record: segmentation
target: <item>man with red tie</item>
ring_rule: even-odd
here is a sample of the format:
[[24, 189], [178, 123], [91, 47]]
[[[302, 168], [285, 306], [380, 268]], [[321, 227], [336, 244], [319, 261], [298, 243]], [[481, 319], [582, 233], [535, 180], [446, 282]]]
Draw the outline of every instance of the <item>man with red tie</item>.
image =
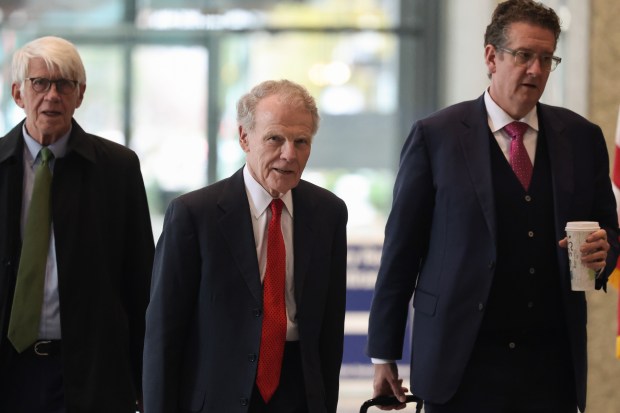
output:
[[[401, 358], [409, 303], [413, 296], [413, 321], [411, 367], [411, 390], [425, 400], [425, 413], [533, 413], [537, 412], [572, 413], [585, 409], [587, 373], [586, 303], [584, 291], [571, 291], [564, 227], [568, 221], [598, 221], [601, 229], [592, 233], [581, 247], [585, 265], [598, 273], [596, 289], [604, 288], [618, 255], [616, 206], [609, 178], [609, 159], [601, 129], [572, 111], [539, 103], [549, 75], [562, 60], [554, 55], [560, 33], [560, 20], [553, 10], [531, 0], [510, 0], [498, 4], [485, 35], [485, 59], [491, 86], [476, 100], [456, 104], [415, 123], [403, 148], [370, 316], [367, 352], [375, 364], [374, 395], [395, 395], [404, 402], [404, 391], [394, 361]], [[383, 409], [402, 408], [401, 404]]]
[[143, 378], [145, 410], [150, 413], [194, 412], [267, 413], [336, 413], [343, 345], [346, 278], [346, 235], [347, 209], [344, 202], [331, 193], [301, 179], [318, 125], [319, 117], [314, 100], [302, 86], [286, 80], [262, 82], [241, 98], [237, 105], [240, 144], [246, 155], [246, 165], [229, 178], [175, 199], [168, 208], [154, 263], [151, 299], [148, 309]]

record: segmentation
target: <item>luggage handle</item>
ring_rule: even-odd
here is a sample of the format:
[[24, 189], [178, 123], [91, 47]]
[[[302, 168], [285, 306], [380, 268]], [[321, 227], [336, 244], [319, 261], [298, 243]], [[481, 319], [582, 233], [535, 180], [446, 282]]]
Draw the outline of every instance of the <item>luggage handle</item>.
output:
[[[379, 396], [368, 400], [361, 405], [360, 413], [367, 413], [369, 406], [382, 406], [397, 405], [402, 403], [394, 396]], [[407, 395], [405, 403], [416, 402], [416, 412], [420, 413], [423, 407], [423, 400], [418, 397], [414, 395]]]

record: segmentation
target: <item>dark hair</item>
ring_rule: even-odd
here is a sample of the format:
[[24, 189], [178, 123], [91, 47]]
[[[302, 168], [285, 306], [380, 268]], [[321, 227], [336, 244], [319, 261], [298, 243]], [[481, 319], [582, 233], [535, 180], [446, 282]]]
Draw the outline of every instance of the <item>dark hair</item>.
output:
[[558, 16], [553, 9], [532, 0], [510, 0], [502, 2], [498, 5], [493, 13], [491, 23], [487, 26], [484, 38], [485, 46], [490, 44], [494, 46], [504, 47], [508, 39], [508, 35], [507, 31], [512, 23], [521, 22], [529, 23], [549, 30], [554, 33], [556, 46], [561, 32], [560, 21]]

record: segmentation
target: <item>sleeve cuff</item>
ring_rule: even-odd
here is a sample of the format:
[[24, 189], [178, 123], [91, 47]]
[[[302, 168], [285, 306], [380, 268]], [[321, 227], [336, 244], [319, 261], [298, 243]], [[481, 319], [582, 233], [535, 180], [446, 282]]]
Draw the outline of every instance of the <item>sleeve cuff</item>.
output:
[[393, 363], [395, 362], [394, 360], [375, 358], [371, 358], [371, 362], [374, 364], [386, 364]]

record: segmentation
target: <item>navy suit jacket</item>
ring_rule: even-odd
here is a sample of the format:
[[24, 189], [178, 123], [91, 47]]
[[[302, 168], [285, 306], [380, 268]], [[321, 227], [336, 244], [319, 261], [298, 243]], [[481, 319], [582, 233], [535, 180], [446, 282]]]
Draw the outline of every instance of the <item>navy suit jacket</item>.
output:
[[[246, 412], [255, 380], [262, 325], [262, 287], [248, 201], [242, 174], [240, 170], [230, 177], [212, 185], [179, 197], [170, 204], [166, 214], [163, 233], [156, 248], [151, 299], [147, 313], [147, 329], [144, 354], [144, 384], [145, 410], [150, 413], [193, 412]], [[336, 413], [338, 384], [343, 345], [346, 279], [346, 234], [347, 210], [344, 202], [329, 192], [302, 180], [292, 191], [294, 207], [293, 233], [294, 239], [294, 277], [301, 358], [309, 411]]]
[[[387, 223], [382, 259], [371, 310], [367, 354], [372, 357], [397, 360], [401, 358], [407, 313], [412, 293], [414, 312], [412, 340], [411, 385], [414, 392], [425, 399], [437, 403], [447, 402], [456, 392], [478, 334], [495, 271], [497, 234], [490, 152], [492, 142], [483, 97], [449, 107], [415, 123], [402, 150], [400, 166], [395, 184], [392, 210]], [[566, 222], [577, 220], [598, 221], [608, 232], [612, 248], [608, 255], [606, 270], [596, 286], [601, 289], [615, 265], [618, 252], [616, 205], [609, 177], [609, 162], [605, 142], [600, 128], [569, 110], [538, 103], [538, 118], [547, 142], [552, 178], [556, 240], [564, 239]], [[584, 292], [571, 292], [567, 251], [558, 247], [557, 254], [561, 280], [562, 295], [576, 381], [578, 405], [584, 411], [587, 371], [586, 329], [586, 300]]]

